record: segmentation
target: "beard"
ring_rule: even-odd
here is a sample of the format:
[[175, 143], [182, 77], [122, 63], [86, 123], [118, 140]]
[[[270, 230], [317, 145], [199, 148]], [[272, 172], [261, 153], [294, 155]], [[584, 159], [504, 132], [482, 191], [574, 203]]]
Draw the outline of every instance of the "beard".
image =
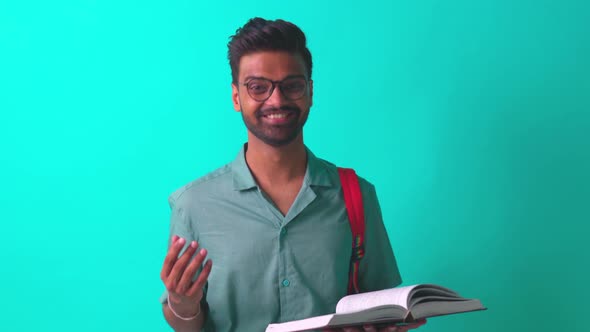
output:
[[[242, 118], [248, 130], [256, 137], [266, 144], [276, 147], [284, 146], [290, 143], [299, 136], [308, 117], [300, 118], [302, 113], [298, 107], [294, 106], [282, 106], [278, 108], [274, 108], [260, 109], [254, 112], [253, 118], [247, 117], [241, 109]], [[272, 125], [264, 122], [263, 117], [267, 114], [278, 111], [289, 112], [290, 121], [283, 124]]]

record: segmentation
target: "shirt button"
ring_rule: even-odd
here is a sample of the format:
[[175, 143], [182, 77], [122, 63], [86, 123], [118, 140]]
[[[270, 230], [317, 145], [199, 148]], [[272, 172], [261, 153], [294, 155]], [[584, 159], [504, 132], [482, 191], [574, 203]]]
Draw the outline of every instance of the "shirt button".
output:
[[284, 287], [288, 287], [290, 285], [290, 281], [288, 279], [284, 279], [282, 282], [282, 284]]
[[285, 235], [287, 233], [287, 229], [286, 228], [282, 228], [280, 232], [281, 235]]

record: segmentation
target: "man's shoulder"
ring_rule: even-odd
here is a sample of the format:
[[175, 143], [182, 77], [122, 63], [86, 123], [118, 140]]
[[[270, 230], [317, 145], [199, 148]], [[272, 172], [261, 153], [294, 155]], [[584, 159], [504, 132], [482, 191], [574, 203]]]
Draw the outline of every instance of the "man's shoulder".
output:
[[359, 181], [359, 184], [364, 195], [365, 194], [371, 194], [375, 192], [375, 187], [373, 183], [364, 177], [360, 175], [358, 171], [356, 170], [354, 166], [339, 166], [334, 163], [324, 159], [316, 157], [316, 161], [324, 170], [330, 178], [332, 178], [336, 183], [340, 183], [340, 180], [338, 172], [338, 168], [342, 167], [345, 168], [352, 168], [355, 172]]
[[365, 178], [357, 174], [357, 175], [361, 189], [364, 193], [371, 193], [375, 192], [375, 187], [373, 183], [369, 181]]
[[191, 181], [174, 191], [168, 198], [170, 204], [174, 205], [182, 201], [193, 201], [204, 195], [210, 195], [216, 193], [220, 193], [231, 188], [232, 180], [231, 163], [230, 163], [216, 169], [196, 179]]

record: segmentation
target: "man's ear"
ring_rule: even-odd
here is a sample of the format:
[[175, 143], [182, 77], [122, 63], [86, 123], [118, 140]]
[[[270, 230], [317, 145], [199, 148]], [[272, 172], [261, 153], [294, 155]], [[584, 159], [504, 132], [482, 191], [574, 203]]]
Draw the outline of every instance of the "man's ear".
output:
[[232, 100], [234, 109], [239, 112], [241, 109], [238, 87], [233, 83], [232, 84]]
[[313, 82], [311, 79], [309, 82], [309, 95], [310, 105], [309, 104], [310, 108], [313, 104]]

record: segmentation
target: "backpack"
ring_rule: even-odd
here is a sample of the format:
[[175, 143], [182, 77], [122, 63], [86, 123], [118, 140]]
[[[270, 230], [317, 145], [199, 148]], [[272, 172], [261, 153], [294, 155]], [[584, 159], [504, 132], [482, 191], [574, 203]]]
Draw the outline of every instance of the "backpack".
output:
[[348, 294], [355, 294], [360, 292], [359, 287], [358, 280], [360, 260], [364, 257], [365, 251], [364, 243], [365, 227], [365, 222], [362, 195], [358, 178], [354, 170], [349, 168], [340, 168], [339, 166], [338, 171], [342, 187], [348, 217], [352, 233], [352, 252], [350, 262], [348, 288]]

